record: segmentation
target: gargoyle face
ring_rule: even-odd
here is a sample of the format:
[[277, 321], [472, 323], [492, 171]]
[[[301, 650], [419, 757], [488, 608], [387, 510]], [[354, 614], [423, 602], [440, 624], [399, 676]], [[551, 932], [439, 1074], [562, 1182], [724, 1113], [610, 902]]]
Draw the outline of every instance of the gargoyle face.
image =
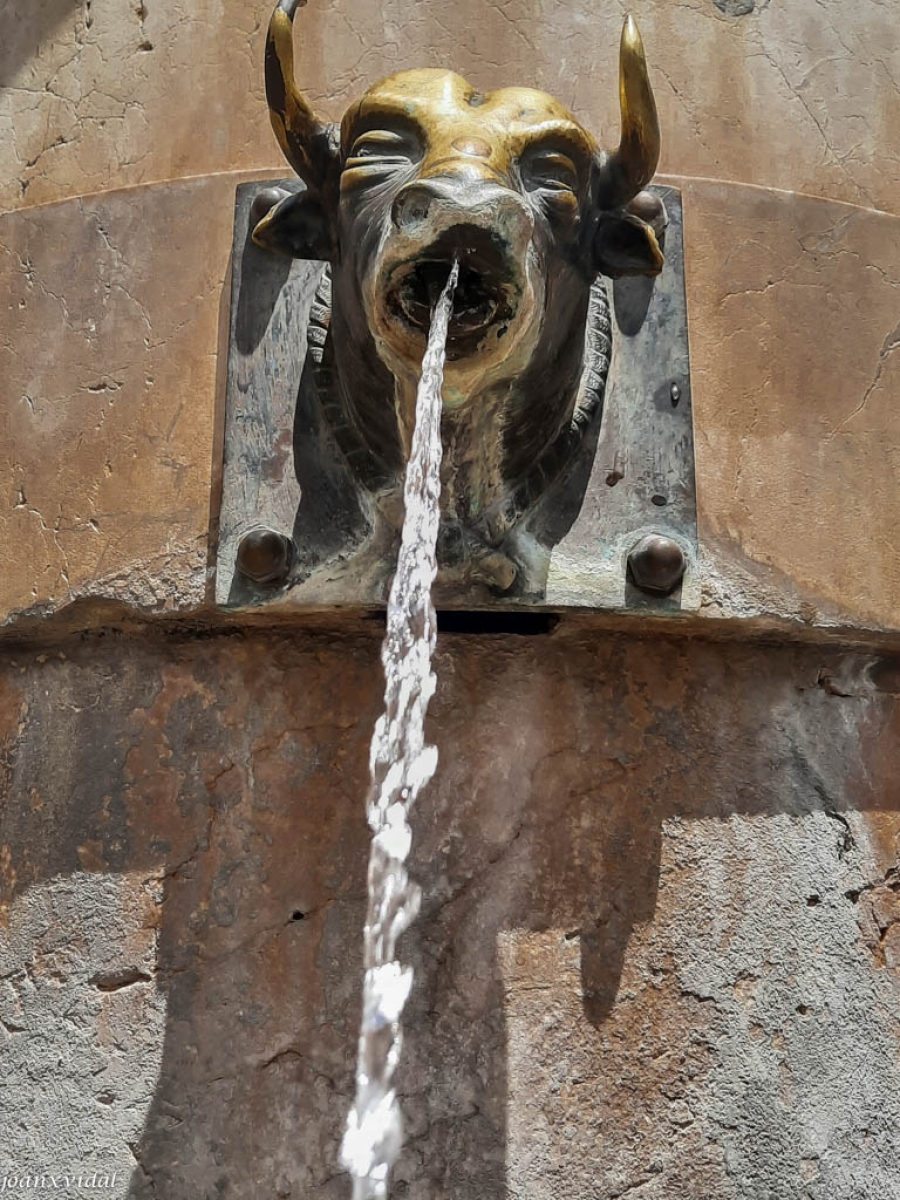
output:
[[443, 71], [413, 71], [394, 76], [370, 90], [343, 120], [341, 142], [342, 165], [338, 222], [340, 246], [347, 248], [337, 274], [352, 273], [382, 355], [395, 373], [421, 361], [433, 307], [455, 258], [461, 262], [447, 349], [447, 383], [461, 404], [480, 389], [474, 383], [499, 374], [511, 376], [524, 368], [541, 336], [548, 290], [572, 298], [584, 290], [582, 227], [590, 208], [594, 143], [561, 105], [542, 93], [512, 88], [481, 96], [458, 75]]
[[574, 419], [584, 361], [586, 322], [596, 275], [657, 274], [663, 262], [656, 236], [666, 223], [661, 203], [642, 190], [654, 174], [659, 152], [658, 123], [639, 33], [630, 17], [625, 23], [620, 52], [621, 137], [617, 150], [607, 154], [561, 103], [541, 92], [516, 87], [480, 94], [457, 74], [442, 70], [406, 71], [378, 83], [348, 110], [339, 128], [321, 122], [294, 82], [293, 17], [304, 0], [280, 0], [268, 28], [265, 83], [273, 127], [285, 154], [306, 188], [282, 199], [257, 223], [253, 237], [263, 247], [332, 263], [330, 329], [341, 404], [364, 449], [390, 475], [401, 471], [412, 427], [414, 394], [434, 305], [457, 258], [460, 264], [445, 366], [445, 493], [456, 520], [500, 502]]
[[451, 339], [452, 358], [491, 353], [498, 329], [520, 323], [519, 310], [538, 281], [533, 272], [552, 262], [572, 265], [589, 281], [597, 274], [656, 274], [663, 263], [652, 227], [626, 207], [652, 177], [659, 154], [658, 124], [640, 38], [632, 18], [626, 19], [620, 55], [621, 139], [618, 150], [607, 155], [561, 103], [542, 92], [517, 87], [481, 94], [455, 73], [441, 70], [406, 71], [380, 82], [347, 112], [339, 129], [321, 123], [294, 82], [292, 28], [295, 11], [307, 0], [280, 0], [269, 26], [266, 60], [267, 94], [275, 136], [308, 190], [277, 205], [258, 225], [253, 237], [260, 244], [295, 256], [353, 262], [374, 325], [402, 355], [421, 351], [436, 283], [442, 287], [454, 256], [461, 259], [461, 280]]

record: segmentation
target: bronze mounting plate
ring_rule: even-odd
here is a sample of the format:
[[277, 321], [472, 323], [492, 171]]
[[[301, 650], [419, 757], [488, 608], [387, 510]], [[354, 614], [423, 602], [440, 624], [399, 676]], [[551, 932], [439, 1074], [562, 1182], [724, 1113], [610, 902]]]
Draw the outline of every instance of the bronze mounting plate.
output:
[[[286, 259], [258, 249], [249, 239], [251, 201], [265, 183], [240, 184], [237, 192], [227, 375], [223, 483], [216, 565], [216, 603], [229, 610], [276, 606], [281, 609], [376, 608], [383, 605], [395, 550], [378, 544], [318, 401], [306, 340], [310, 310], [326, 264]], [[485, 589], [435, 595], [439, 608], [511, 610], [546, 609], [691, 611], [699, 607], [693, 436], [680, 192], [659, 186], [669, 215], [663, 272], [656, 278], [607, 281], [612, 319], [613, 349], [599, 438], [588, 449], [589, 456], [542, 500], [531, 521], [544, 531], [556, 527], [540, 587], [527, 594], [494, 594]], [[628, 560], [630, 552], [651, 535], [660, 535], [682, 550], [686, 567], [683, 579], [667, 595], [639, 586]], [[242, 559], [256, 564], [269, 546], [273, 567], [254, 567], [257, 579], [238, 568], [238, 550], [246, 536], [262, 529], [281, 535], [281, 540], [256, 534], [247, 541]], [[294, 190], [296, 179], [278, 185]]]

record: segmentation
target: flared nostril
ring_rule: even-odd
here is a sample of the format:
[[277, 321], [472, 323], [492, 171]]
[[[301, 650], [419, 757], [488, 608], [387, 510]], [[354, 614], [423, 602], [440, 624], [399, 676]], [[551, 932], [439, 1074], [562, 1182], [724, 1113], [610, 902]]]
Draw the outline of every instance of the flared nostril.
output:
[[408, 231], [426, 220], [434, 197], [428, 189], [419, 185], [413, 185], [403, 189], [394, 202], [392, 209], [392, 220], [396, 228], [403, 231]]

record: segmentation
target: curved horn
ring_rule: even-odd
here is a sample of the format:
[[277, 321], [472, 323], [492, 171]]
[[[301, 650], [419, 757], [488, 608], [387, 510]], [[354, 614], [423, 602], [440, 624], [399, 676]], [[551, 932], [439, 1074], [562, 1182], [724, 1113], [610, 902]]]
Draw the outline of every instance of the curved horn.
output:
[[626, 18], [621, 36], [619, 89], [621, 113], [621, 137], [618, 149], [609, 156], [605, 164], [610, 208], [626, 204], [652, 180], [659, 158], [660, 134], [656, 106], [648, 75], [643, 43], [635, 21], [630, 14]]
[[327, 128], [318, 119], [314, 111], [296, 85], [294, 74], [293, 21], [297, 8], [306, 5], [307, 0], [279, 0], [268, 26], [265, 56], [265, 88], [272, 126], [283, 153], [299, 176], [312, 190], [320, 186], [322, 177], [321, 164], [316, 161], [328, 137]]

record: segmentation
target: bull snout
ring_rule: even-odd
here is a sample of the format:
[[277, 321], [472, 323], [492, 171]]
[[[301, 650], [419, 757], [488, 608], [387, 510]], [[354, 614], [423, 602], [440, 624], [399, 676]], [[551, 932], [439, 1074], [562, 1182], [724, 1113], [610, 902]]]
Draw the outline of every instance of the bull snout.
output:
[[490, 180], [464, 175], [422, 179], [405, 185], [397, 195], [390, 211], [393, 236], [388, 238], [382, 280], [385, 308], [405, 327], [427, 335], [433, 309], [455, 259], [460, 268], [449, 332], [448, 357], [453, 360], [477, 352], [488, 330], [505, 331], [516, 316], [527, 282], [526, 262], [534, 230], [533, 216], [522, 197], [512, 190]]
[[446, 178], [414, 181], [401, 189], [392, 206], [391, 216], [393, 225], [399, 233], [416, 240], [430, 240], [461, 226], [487, 231], [504, 246], [513, 258], [520, 258], [525, 252], [533, 233], [533, 217], [524, 199], [511, 189], [487, 181]]

